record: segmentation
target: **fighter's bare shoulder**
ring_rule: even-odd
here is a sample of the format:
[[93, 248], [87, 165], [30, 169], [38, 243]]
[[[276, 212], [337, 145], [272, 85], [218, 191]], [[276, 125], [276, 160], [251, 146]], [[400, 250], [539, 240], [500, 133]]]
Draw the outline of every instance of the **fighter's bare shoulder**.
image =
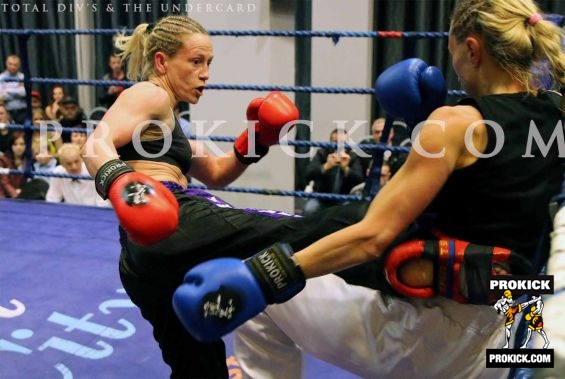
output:
[[123, 91], [121, 95], [118, 98], [119, 103], [126, 106], [131, 109], [137, 109], [142, 113], [146, 114], [149, 112], [156, 118], [162, 114], [170, 114], [171, 111], [170, 98], [165, 90], [149, 82], [146, 81], [137, 83]]

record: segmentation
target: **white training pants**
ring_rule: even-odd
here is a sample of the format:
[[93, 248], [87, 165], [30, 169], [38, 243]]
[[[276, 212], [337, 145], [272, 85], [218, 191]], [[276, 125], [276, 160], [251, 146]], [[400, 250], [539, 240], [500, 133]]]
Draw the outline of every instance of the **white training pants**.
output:
[[363, 287], [350, 285], [334, 274], [308, 280], [304, 290], [287, 303], [269, 306], [266, 311], [242, 326], [235, 333], [235, 354], [247, 378], [262, 379], [297, 379], [302, 377], [302, 355], [303, 351], [364, 378], [465, 378], [507, 378], [508, 369], [486, 369], [486, 348], [501, 348], [505, 342], [505, 319], [490, 306], [464, 305], [444, 298], [422, 299], [392, 299], [374, 290]]

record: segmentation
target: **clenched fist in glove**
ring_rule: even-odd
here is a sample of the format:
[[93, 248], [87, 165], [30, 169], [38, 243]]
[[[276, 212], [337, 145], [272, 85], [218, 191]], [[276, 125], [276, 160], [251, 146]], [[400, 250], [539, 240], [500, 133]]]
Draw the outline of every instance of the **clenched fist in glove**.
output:
[[200, 264], [188, 271], [184, 278], [184, 283], [178, 287], [173, 296], [173, 308], [184, 327], [197, 339], [203, 342], [212, 342], [229, 333], [265, 309], [268, 304], [285, 302], [301, 291], [305, 285], [305, 275], [290, 256], [294, 253], [288, 244], [278, 243], [243, 261], [233, 258], [223, 258], [211, 260]]
[[284, 128], [290, 122], [298, 120], [299, 116], [298, 110], [293, 102], [281, 92], [276, 91], [270, 93], [264, 98], [257, 98], [251, 101], [247, 109], [247, 119], [250, 121], [256, 121], [253, 131], [255, 144], [253, 146], [248, 129], [241, 133], [234, 143], [234, 150], [237, 157], [242, 163], [247, 164], [255, 163], [268, 153], [269, 147], [279, 141], [281, 131], [287, 132], [295, 125], [290, 125], [285, 130]]
[[178, 226], [178, 203], [174, 195], [160, 182], [144, 174], [135, 171], [124, 162], [118, 159], [113, 159], [103, 164], [97, 172], [95, 178], [96, 191], [104, 199], [110, 199], [121, 225], [128, 234], [130, 240], [139, 245], [149, 245], [161, 241], [174, 233]]
[[437, 108], [444, 105], [447, 94], [447, 89], [445, 81], [441, 72], [437, 67], [429, 66], [419, 58], [411, 58], [392, 65], [380, 74], [375, 83], [375, 93], [378, 101], [385, 113], [390, 116], [404, 119], [410, 130], [420, 122], [426, 120], [429, 115]]

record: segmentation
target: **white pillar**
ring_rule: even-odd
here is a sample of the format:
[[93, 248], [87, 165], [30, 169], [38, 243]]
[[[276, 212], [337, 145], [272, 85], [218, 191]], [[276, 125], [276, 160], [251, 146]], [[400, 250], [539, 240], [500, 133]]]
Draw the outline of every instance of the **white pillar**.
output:
[[[94, 35], [75, 35], [75, 42], [77, 69], [77, 79], [84, 80], [88, 80], [95, 79]], [[77, 87], [78, 102], [87, 114], [95, 106], [96, 98], [96, 87], [82, 85]], [[88, 7], [81, 9], [75, 9], [74, 13], [75, 29], [92, 29], [94, 24], [93, 13]]]

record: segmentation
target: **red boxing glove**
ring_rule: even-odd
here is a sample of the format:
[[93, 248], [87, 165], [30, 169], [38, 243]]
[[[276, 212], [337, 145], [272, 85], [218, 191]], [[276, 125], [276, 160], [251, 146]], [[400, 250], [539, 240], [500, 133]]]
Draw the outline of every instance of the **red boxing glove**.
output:
[[[279, 141], [281, 131], [287, 123], [298, 120], [299, 116], [298, 110], [293, 102], [281, 92], [276, 91], [268, 94], [266, 98], [257, 98], [251, 101], [247, 109], [247, 119], [250, 121], [257, 120], [254, 130], [255, 144], [254, 146], [250, 144], [250, 137], [247, 129], [237, 138], [234, 144], [234, 150], [237, 157], [242, 163], [246, 164], [255, 163], [268, 153], [269, 147]], [[295, 126], [293, 125], [285, 131], [287, 132]]]
[[[497, 274], [493, 271], [495, 265], [500, 265], [514, 275], [532, 275], [532, 265], [528, 260], [515, 252], [505, 248], [472, 244], [466, 241], [454, 239], [440, 239], [438, 240], [412, 240], [399, 244], [383, 256], [385, 276], [393, 291], [406, 297], [426, 298], [434, 296], [441, 296], [449, 298], [461, 303], [486, 304], [491, 304], [493, 299], [488, 287], [489, 276]], [[434, 266], [433, 283], [432, 287], [410, 287], [402, 282], [399, 275], [399, 270], [405, 262], [419, 258], [423, 258], [431, 260]]]
[[144, 174], [134, 171], [122, 161], [117, 159], [106, 162], [98, 171], [95, 178], [97, 190], [102, 198], [109, 198], [112, 204], [121, 225], [128, 234], [129, 239], [137, 245], [151, 245], [169, 237], [177, 230], [179, 213], [178, 203], [174, 195], [160, 182]]

